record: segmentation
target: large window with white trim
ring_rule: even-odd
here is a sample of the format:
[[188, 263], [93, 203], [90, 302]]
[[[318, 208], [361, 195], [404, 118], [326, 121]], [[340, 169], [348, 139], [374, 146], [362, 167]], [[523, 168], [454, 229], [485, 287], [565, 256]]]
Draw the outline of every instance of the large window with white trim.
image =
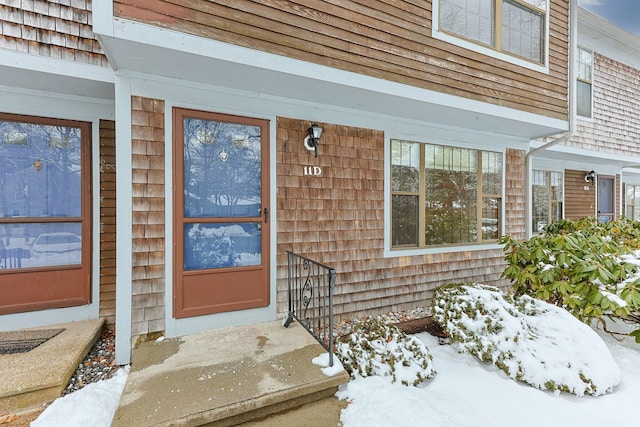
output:
[[532, 219], [532, 233], [540, 233], [545, 226], [562, 218], [563, 188], [563, 172], [539, 170], [532, 170], [532, 204], [533, 208]]
[[548, 4], [546, 0], [439, 0], [439, 30], [444, 31], [502, 52], [539, 64], [544, 64], [547, 32], [546, 28]]
[[444, 245], [464, 245], [494, 242], [500, 237], [503, 206], [502, 193], [503, 171], [503, 153], [401, 140], [391, 140], [391, 240], [393, 248], [423, 248]]

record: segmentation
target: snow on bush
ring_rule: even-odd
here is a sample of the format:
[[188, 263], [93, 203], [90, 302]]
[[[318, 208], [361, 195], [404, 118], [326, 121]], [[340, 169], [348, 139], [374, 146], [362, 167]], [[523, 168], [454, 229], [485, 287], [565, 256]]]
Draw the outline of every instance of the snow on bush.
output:
[[350, 334], [340, 339], [337, 345], [337, 354], [346, 370], [350, 373], [353, 378], [373, 376], [390, 376], [393, 383], [397, 381], [403, 384], [416, 386], [433, 377], [436, 373], [432, 366], [432, 358], [425, 344], [412, 336], [407, 335], [395, 326], [386, 324], [380, 319], [371, 318], [354, 325]]
[[467, 352], [484, 361], [493, 363], [512, 378], [542, 390], [571, 393], [578, 396], [589, 395], [598, 396], [611, 391], [620, 381], [621, 373], [604, 342], [590, 327], [580, 322], [564, 309], [524, 295], [515, 299], [496, 288], [482, 285], [457, 285], [437, 288], [434, 299], [434, 318], [449, 334], [461, 352]]

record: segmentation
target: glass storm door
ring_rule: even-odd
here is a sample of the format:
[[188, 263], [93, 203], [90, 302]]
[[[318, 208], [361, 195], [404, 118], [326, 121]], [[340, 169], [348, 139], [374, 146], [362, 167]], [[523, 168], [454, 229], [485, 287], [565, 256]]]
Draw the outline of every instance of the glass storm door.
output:
[[24, 312], [45, 309], [83, 305], [90, 302], [91, 230], [90, 140], [91, 123], [0, 114], [0, 314]]
[[179, 318], [260, 307], [269, 305], [269, 288], [268, 147], [269, 121], [176, 108], [173, 113], [174, 127], [174, 192], [174, 316]]

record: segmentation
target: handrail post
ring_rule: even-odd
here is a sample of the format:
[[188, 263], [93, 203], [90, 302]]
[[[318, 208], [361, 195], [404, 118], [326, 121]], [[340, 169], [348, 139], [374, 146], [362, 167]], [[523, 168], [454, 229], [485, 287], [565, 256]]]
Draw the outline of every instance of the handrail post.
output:
[[333, 293], [337, 275], [336, 270], [327, 266], [287, 250], [288, 260], [288, 305], [289, 311], [283, 325], [287, 328], [294, 318], [329, 352], [329, 366], [333, 366], [334, 327], [333, 316]]

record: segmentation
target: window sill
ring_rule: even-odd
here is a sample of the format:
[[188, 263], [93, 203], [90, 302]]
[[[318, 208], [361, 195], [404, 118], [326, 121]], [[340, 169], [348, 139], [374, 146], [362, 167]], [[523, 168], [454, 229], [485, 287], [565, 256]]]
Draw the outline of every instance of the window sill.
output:
[[383, 253], [383, 258], [389, 258], [411, 256], [416, 256], [440, 253], [450, 253], [470, 251], [477, 251], [502, 249], [503, 246], [494, 241], [493, 243], [479, 244], [473, 244], [461, 246], [442, 246], [426, 248], [389, 249], [385, 249]]

